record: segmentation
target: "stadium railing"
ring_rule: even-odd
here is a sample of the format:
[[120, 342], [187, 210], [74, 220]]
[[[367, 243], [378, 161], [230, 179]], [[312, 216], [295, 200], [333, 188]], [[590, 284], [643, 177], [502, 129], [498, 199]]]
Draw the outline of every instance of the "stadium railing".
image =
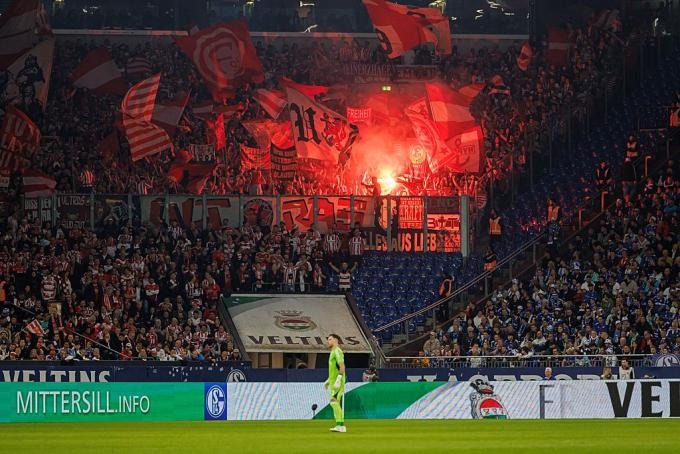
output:
[[399, 325], [403, 325], [403, 332], [406, 336], [407, 343], [409, 339], [409, 323], [417, 317], [428, 314], [430, 314], [431, 325], [429, 328], [434, 329], [437, 323], [434, 312], [444, 304], [451, 304], [451, 313], [461, 309], [466, 303], [464, 297], [468, 291], [474, 288], [478, 285], [483, 284], [485, 297], [489, 295], [490, 288], [489, 283], [494, 274], [498, 274], [502, 270], [507, 267], [507, 271], [510, 279], [512, 279], [513, 273], [513, 265], [519, 261], [524, 259], [527, 252], [531, 249], [531, 263], [535, 264], [538, 258], [537, 249], [538, 245], [545, 235], [545, 232], [541, 232], [510, 254], [498, 262], [496, 267], [479, 275], [474, 279], [465, 283], [459, 287], [450, 295], [440, 299], [427, 306], [419, 310], [379, 327], [374, 330], [374, 333], [379, 333]]
[[563, 355], [555, 356], [551, 355], [515, 356], [429, 356], [407, 357], [388, 357], [384, 368], [416, 368], [431, 367], [460, 368], [506, 368], [529, 367], [619, 367], [623, 359], [627, 359], [631, 367], [659, 366], [659, 355], [632, 354], [628, 355], [612, 355]]

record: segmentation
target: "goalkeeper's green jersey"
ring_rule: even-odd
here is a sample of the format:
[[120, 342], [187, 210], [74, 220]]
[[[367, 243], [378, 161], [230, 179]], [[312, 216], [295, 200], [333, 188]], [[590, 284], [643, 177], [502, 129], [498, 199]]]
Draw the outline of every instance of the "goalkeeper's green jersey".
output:
[[[344, 364], [344, 353], [339, 347], [335, 347], [330, 353], [329, 357], [328, 366], [328, 379], [331, 387], [339, 374], [340, 364]], [[343, 385], [345, 383], [346, 376], [342, 380]]]

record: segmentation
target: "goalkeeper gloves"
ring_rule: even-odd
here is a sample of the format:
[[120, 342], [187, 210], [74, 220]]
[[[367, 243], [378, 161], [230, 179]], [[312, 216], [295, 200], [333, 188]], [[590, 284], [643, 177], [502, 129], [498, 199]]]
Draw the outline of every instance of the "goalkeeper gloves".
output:
[[333, 386], [334, 391], [335, 390], [337, 390], [340, 388], [342, 380], [342, 375], [338, 375]]

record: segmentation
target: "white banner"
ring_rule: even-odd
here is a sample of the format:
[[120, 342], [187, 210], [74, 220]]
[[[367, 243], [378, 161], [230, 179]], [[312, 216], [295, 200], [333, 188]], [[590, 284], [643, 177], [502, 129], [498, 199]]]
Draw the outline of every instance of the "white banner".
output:
[[[451, 382], [431, 383], [431, 390], [413, 401], [408, 401], [413, 398], [400, 392], [399, 383], [347, 383], [345, 393], [346, 417], [351, 418], [443, 419], [470, 419], [484, 417], [498, 409], [510, 419], [657, 418], [680, 417], [680, 380], [668, 380], [560, 381], [507, 382], [489, 382], [493, 389], [491, 394], [479, 394], [466, 382]], [[320, 410], [328, 403], [328, 396], [321, 383], [228, 383], [228, 420], [311, 419], [316, 416], [311, 408], [315, 403]], [[494, 400], [492, 405], [480, 405], [480, 400], [488, 402]], [[423, 382], [408, 384], [424, 387]], [[396, 409], [394, 416], [387, 414]]]
[[247, 352], [328, 352], [326, 337], [331, 334], [337, 334], [341, 339], [340, 345], [344, 352], [359, 353], [371, 353], [371, 348], [343, 295], [232, 295], [227, 301], [228, 310]]

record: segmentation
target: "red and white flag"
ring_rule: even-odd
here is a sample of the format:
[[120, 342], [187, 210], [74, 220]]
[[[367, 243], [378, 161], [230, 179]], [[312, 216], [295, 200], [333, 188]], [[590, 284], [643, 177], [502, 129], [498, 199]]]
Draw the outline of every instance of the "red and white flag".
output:
[[130, 59], [126, 66], [126, 73], [128, 77], [135, 75], [140, 75], [145, 76], [149, 74], [153, 71], [151, 64], [146, 58], [141, 56], [137, 56]]
[[258, 89], [253, 92], [253, 97], [260, 105], [272, 118], [276, 120], [284, 110], [288, 103], [286, 96], [283, 92], [276, 90]]
[[126, 94], [128, 86], [123, 78], [120, 70], [112, 58], [108, 50], [104, 47], [100, 47], [88, 53], [80, 64], [74, 69], [69, 78], [75, 87], [88, 89], [93, 93], [97, 95], [105, 95], [109, 94], [118, 95]]
[[452, 42], [449, 24], [449, 19], [437, 8], [422, 8], [407, 7], [406, 14], [416, 16], [421, 18], [421, 24], [432, 32], [436, 36], [435, 50], [440, 54], [449, 56], [452, 52]]
[[42, 0], [15, 0], [0, 17], [0, 68], [5, 68], [29, 49], [33, 48], [41, 36], [52, 36], [44, 6]]
[[56, 181], [48, 175], [40, 171], [31, 169], [28, 169], [23, 171], [22, 175], [23, 189], [25, 197], [44, 197], [52, 195], [54, 193], [56, 186]]
[[215, 101], [222, 102], [229, 98], [237, 88], [252, 82], [259, 83], [264, 81], [264, 70], [251, 39], [245, 21], [235, 21], [227, 24], [218, 24], [177, 40], [176, 44], [192, 61], [202, 76]]
[[36, 102], [44, 109], [48, 94], [51, 77], [55, 42], [55, 38], [48, 38], [18, 57], [6, 70], [11, 76], [12, 82], [5, 85], [5, 99], [12, 104], [22, 103], [25, 105]]
[[481, 127], [477, 126], [469, 130], [455, 136], [446, 142], [450, 153], [446, 156], [439, 159], [439, 168], [448, 168], [455, 171], [461, 171], [472, 173], [480, 173], [484, 168], [484, 159], [485, 155], [484, 144], [484, 137]]
[[531, 62], [533, 54], [532, 49], [529, 43], [525, 42], [522, 47], [519, 55], [517, 58], [517, 66], [523, 71], [527, 70]]
[[155, 105], [152, 118], [153, 123], [161, 127], [171, 136], [173, 136], [181, 119], [190, 96], [190, 93], [179, 92], [174, 100], [156, 102]]
[[124, 98], [121, 107], [123, 129], [129, 143], [133, 162], [151, 155], [156, 154], [168, 148], [172, 148], [172, 143], [166, 131], [152, 123], [155, 99], [160, 83], [160, 73], [134, 85], [128, 92]]
[[39, 129], [35, 123], [23, 112], [14, 106], [7, 105], [5, 115], [0, 131], [0, 167], [5, 167], [14, 170], [19, 170], [27, 167], [30, 163], [30, 159], [39, 148], [41, 139], [41, 134]]
[[476, 122], [470, 111], [470, 105], [473, 98], [467, 96], [455, 91], [444, 84], [431, 84], [429, 83], [425, 85], [426, 89], [427, 99], [430, 107], [430, 111], [440, 137], [445, 140], [450, 138], [458, 134], [475, 126]]
[[44, 336], [46, 334], [42, 327], [37, 319], [34, 319], [33, 321], [27, 324], [25, 329], [30, 333], [40, 337]]
[[362, 0], [367, 9], [368, 13], [376, 31], [380, 44], [390, 58], [395, 58], [422, 44], [429, 43], [438, 44], [438, 38], [424, 21], [421, 15], [409, 14], [409, 7], [381, 0]]
[[349, 151], [360, 131], [357, 126], [347, 121], [345, 117], [320, 104], [291, 87], [286, 87], [290, 109], [290, 115], [294, 138], [299, 158], [338, 162], [342, 160]]
[[548, 27], [548, 47], [547, 60], [550, 64], [558, 66], [565, 66], [568, 64], [569, 54], [572, 44], [571, 32], [567, 29], [552, 27]]

